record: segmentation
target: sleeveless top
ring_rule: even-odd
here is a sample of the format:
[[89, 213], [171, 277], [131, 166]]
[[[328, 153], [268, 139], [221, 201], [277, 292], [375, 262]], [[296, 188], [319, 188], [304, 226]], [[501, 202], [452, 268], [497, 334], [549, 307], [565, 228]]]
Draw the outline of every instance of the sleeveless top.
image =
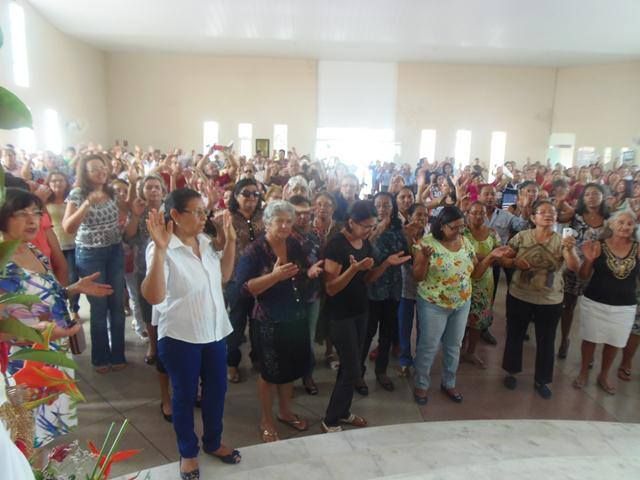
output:
[[604, 241], [600, 243], [603, 251], [593, 264], [593, 273], [584, 294], [587, 298], [607, 305], [620, 306], [636, 305], [636, 281], [639, 267], [637, 259], [638, 253], [638, 243], [634, 241], [630, 250], [626, 257], [622, 258], [616, 257]]

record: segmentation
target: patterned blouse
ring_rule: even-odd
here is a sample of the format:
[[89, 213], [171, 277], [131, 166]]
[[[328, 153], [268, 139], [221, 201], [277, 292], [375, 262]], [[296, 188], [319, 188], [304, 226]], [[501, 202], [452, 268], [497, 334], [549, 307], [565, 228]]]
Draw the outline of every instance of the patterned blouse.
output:
[[[402, 293], [402, 273], [401, 266], [390, 266], [376, 281], [368, 285], [368, 295], [370, 300], [377, 301], [381, 301], [389, 299], [399, 301]], [[389, 227], [373, 242], [373, 257], [376, 265], [381, 264], [388, 256], [397, 252], [402, 251], [408, 254], [408, 248], [405, 236], [401, 228], [395, 228]]]
[[[251, 219], [247, 219], [238, 211], [232, 213], [232, 222], [236, 232], [237, 237], [236, 241], [235, 258], [235, 263], [237, 266], [239, 259], [249, 245], [257, 238], [264, 233], [265, 230], [262, 218], [262, 211], [256, 209]], [[221, 231], [221, 224], [219, 228]]]
[[441, 244], [433, 235], [429, 234], [421, 240], [420, 244], [434, 249], [426, 276], [418, 285], [418, 294], [422, 299], [446, 309], [454, 309], [462, 307], [471, 298], [472, 290], [471, 274], [474, 269], [475, 250], [467, 238], [462, 237], [462, 247], [456, 252], [452, 252]]
[[[76, 234], [76, 246], [86, 248], [96, 248], [107, 247], [121, 242], [122, 236], [119, 226], [119, 209], [116, 202], [113, 198], [109, 198], [106, 202], [91, 206], [79, 227]], [[82, 193], [81, 188], [74, 188], [68, 196], [67, 201], [78, 207], [85, 201], [86, 195]]]

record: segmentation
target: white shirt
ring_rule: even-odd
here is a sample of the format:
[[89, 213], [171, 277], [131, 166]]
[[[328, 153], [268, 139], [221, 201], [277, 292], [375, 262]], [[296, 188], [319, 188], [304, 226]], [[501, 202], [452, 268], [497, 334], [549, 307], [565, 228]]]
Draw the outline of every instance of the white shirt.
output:
[[[210, 238], [204, 234], [199, 234], [198, 239], [202, 260], [195, 255], [191, 247], [184, 244], [176, 235], [172, 236], [166, 252], [164, 268], [166, 285], [166, 296], [162, 303], [153, 306], [153, 314], [158, 326], [158, 340], [167, 337], [191, 343], [203, 344], [221, 340], [231, 333], [233, 329], [229, 320], [222, 293], [222, 277], [220, 263], [220, 253], [213, 249]], [[147, 265], [151, 265], [156, 243], [150, 242], [146, 251]]]

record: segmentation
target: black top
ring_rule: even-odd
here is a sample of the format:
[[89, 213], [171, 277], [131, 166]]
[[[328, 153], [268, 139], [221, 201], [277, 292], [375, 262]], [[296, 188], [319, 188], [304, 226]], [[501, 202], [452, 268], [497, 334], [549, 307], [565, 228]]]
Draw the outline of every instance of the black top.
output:
[[600, 243], [603, 251], [594, 263], [592, 276], [584, 293], [585, 297], [600, 303], [616, 306], [625, 306], [636, 305], [636, 281], [639, 266], [637, 261], [638, 249], [638, 243], [634, 242], [628, 255], [623, 258], [616, 257], [604, 241]]
[[[337, 320], [352, 317], [366, 313], [368, 304], [367, 289], [364, 280], [366, 271], [359, 271], [352, 279], [347, 286], [335, 295], [331, 296], [327, 295], [325, 306], [330, 317]], [[367, 257], [372, 257], [372, 247], [368, 240], [364, 240], [361, 249], [355, 249], [346, 238], [343, 233], [339, 232], [330, 239], [325, 247], [324, 258], [334, 261], [342, 266], [341, 274], [350, 266], [350, 255], [353, 255], [357, 262]]]

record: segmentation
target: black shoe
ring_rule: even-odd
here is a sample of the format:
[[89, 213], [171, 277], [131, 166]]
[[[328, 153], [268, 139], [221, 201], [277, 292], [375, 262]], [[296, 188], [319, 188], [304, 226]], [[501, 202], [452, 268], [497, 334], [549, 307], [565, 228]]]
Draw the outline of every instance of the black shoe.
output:
[[166, 414], [164, 411], [162, 402], [161, 401], [160, 407], [163, 418], [169, 423], [172, 423], [172, 414]]
[[489, 330], [490, 329], [484, 329], [486, 330], [482, 330], [481, 335], [480, 335], [483, 341], [490, 345], [497, 345], [497, 341], [496, 339]]
[[568, 338], [566, 341], [562, 341], [560, 347], [558, 351], [558, 358], [561, 359], [566, 359], [570, 342]]
[[544, 399], [549, 400], [552, 396], [552, 392], [546, 384], [542, 384], [537, 382], [534, 383], [534, 388], [539, 395]]
[[510, 390], [515, 390], [515, 389], [517, 385], [517, 380], [515, 376], [511, 375], [508, 375], [504, 378], [503, 383], [506, 388]]
[[441, 391], [447, 395], [451, 400], [457, 403], [461, 403], [463, 400], [463, 395], [458, 392], [454, 393], [454, 389], [449, 389], [447, 388], [443, 385], [441, 385]]
[[394, 385], [390, 378], [385, 374], [376, 374], [376, 379], [378, 383], [382, 386], [382, 388], [388, 391], [394, 391]]
[[361, 378], [354, 386], [355, 391], [361, 395], [363, 396], [367, 396], [369, 392], [367, 384]]
[[428, 402], [428, 397], [419, 395], [414, 390], [413, 394], [415, 402], [419, 405], [422, 406], [426, 405]]

